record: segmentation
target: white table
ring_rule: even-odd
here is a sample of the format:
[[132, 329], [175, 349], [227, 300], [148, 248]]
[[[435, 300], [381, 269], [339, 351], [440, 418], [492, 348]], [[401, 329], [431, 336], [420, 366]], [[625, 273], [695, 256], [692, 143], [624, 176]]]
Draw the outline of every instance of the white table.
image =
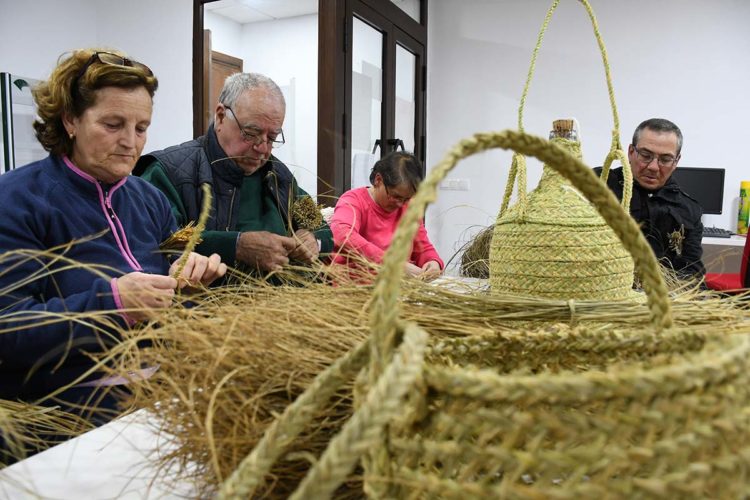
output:
[[721, 238], [705, 237], [702, 239], [703, 257], [703, 261], [707, 271], [713, 273], [739, 273], [741, 269], [741, 260], [746, 240], [744, 236], [733, 235], [729, 238]]
[[165, 440], [160, 438], [148, 424], [148, 420], [155, 417], [142, 410], [114, 421], [17, 463], [0, 471], [0, 499], [53, 499], [57, 500], [106, 499], [160, 499], [197, 498], [196, 490], [185, 482], [167, 482], [157, 478], [157, 471], [154, 466], [154, 452], [160, 446], [165, 446]]

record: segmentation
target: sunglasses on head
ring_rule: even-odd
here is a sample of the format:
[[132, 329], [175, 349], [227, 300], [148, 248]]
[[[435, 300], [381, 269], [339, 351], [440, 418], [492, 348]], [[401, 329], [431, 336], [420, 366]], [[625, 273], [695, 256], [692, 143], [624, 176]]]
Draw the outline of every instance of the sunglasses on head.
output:
[[144, 64], [139, 62], [113, 53], [97, 51], [92, 54], [91, 56], [81, 69], [76, 77], [71, 84], [71, 88], [76, 89], [78, 82], [92, 64], [97, 63], [108, 65], [117, 66], [129, 67], [140, 70], [147, 76], [153, 76], [152, 70]]

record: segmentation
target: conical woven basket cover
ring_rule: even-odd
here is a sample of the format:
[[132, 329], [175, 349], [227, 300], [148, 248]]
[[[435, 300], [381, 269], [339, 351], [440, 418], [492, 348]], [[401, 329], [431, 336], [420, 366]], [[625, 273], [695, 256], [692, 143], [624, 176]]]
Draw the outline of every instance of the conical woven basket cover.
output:
[[[537, 188], [530, 193], [523, 212], [519, 203], [498, 216], [490, 248], [490, 282], [492, 290], [503, 293], [550, 298], [594, 300], [622, 300], [632, 297], [634, 263], [614, 232], [586, 199], [566, 179], [545, 164], [543, 175]], [[581, 160], [580, 142], [561, 138], [553, 138], [552, 142], [564, 148]]]

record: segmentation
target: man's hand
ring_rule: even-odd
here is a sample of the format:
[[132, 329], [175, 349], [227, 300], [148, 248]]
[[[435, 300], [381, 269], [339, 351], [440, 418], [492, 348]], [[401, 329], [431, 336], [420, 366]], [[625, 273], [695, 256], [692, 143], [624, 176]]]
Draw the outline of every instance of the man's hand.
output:
[[297, 245], [295, 239], [279, 235], [265, 231], [251, 231], [241, 233], [237, 243], [236, 256], [237, 260], [257, 268], [262, 271], [267, 272], [279, 270], [289, 262], [289, 254], [294, 250]]
[[303, 229], [295, 232], [292, 237], [296, 240], [296, 247], [289, 253], [289, 258], [298, 261], [309, 264], [318, 258], [319, 254], [318, 242], [314, 234], [308, 230]]
[[[199, 284], [208, 285], [217, 279], [225, 275], [227, 271], [227, 265], [221, 262], [221, 257], [217, 254], [213, 254], [208, 257], [192, 252], [189, 255], [181, 274], [178, 278], [178, 285], [181, 289], [187, 286], [191, 287], [195, 287]], [[173, 275], [177, 268], [178, 260], [170, 266], [169, 275]]]
[[439, 277], [442, 273], [439, 263], [436, 261], [428, 261], [422, 266], [421, 271], [419, 278], [425, 281], [431, 281]]
[[171, 304], [178, 281], [168, 276], [133, 272], [117, 278], [117, 289], [123, 309], [127, 310], [127, 316], [136, 321], [148, 319], [152, 310], [166, 308]]

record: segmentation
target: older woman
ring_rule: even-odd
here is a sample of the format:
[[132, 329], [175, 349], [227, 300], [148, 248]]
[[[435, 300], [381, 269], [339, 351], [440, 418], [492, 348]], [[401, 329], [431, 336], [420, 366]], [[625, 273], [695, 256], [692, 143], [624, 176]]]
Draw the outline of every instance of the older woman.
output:
[[[227, 272], [217, 255], [206, 257], [191, 253], [179, 281], [171, 277], [170, 263], [158, 245], [176, 229], [167, 199], [149, 184], [130, 174], [144, 146], [152, 114], [152, 100], [158, 81], [148, 67], [117, 52], [88, 50], [77, 50], [59, 62], [48, 79], [33, 91], [39, 118], [34, 124], [37, 137], [50, 156], [0, 176], [0, 398], [61, 405], [66, 410], [80, 412], [97, 423], [106, 421], [116, 404], [107, 387], [117, 383], [93, 371], [91, 356], [117, 341], [117, 331], [149, 317], [150, 311], [169, 306], [176, 288], [187, 283], [207, 284]], [[88, 313], [74, 319], [70, 313]]]
[[[390, 244], [399, 222], [405, 212], [408, 201], [414, 194], [423, 177], [422, 169], [418, 159], [411, 154], [403, 152], [393, 152], [376, 162], [370, 175], [371, 186], [353, 189], [343, 194], [338, 200], [330, 224], [334, 237], [335, 252], [332, 259], [335, 264], [346, 264], [352, 267], [362, 266], [362, 259], [379, 265], [386, 250]], [[410, 260], [404, 264], [406, 275], [428, 280], [438, 277], [442, 272], [444, 264], [428, 237], [423, 222], [414, 238]]]

